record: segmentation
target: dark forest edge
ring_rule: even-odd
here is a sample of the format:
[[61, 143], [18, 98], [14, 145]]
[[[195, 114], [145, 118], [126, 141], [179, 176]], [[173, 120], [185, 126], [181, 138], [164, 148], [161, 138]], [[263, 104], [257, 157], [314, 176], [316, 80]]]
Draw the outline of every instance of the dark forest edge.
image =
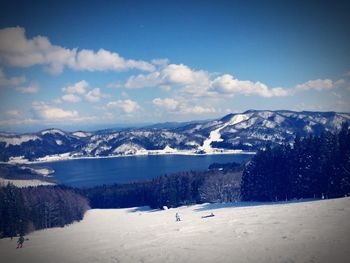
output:
[[282, 145], [272, 148], [268, 147], [264, 150], [257, 153], [244, 170], [242, 178], [241, 191], [241, 198], [245, 201], [273, 201], [306, 198], [333, 198], [347, 196], [350, 194], [350, 132], [348, 124], [344, 124], [338, 133], [325, 132], [318, 136], [311, 136], [304, 138], [296, 137], [293, 146], [287, 145]]
[[18, 188], [10, 184], [4, 187], [0, 187], [0, 237], [12, 237], [18, 235], [23, 235], [29, 232], [36, 230], [54, 227], [62, 227], [75, 221], [81, 220], [88, 209], [89, 209], [88, 200], [75, 192], [73, 189], [65, 186], [45, 186]]
[[82, 219], [85, 212], [89, 207], [94, 208], [122, 208], [140, 206], [149, 206], [153, 208], [174, 207], [208, 202], [212, 203], [242, 201], [276, 201], [306, 198], [340, 197], [350, 195], [350, 133], [349, 128], [346, 123], [338, 133], [325, 132], [318, 136], [312, 136], [305, 138], [296, 137], [293, 146], [287, 145], [282, 145], [272, 148], [268, 146], [263, 150], [259, 151], [247, 164], [212, 164], [209, 170], [200, 172], [192, 171], [158, 177], [150, 180], [125, 184], [106, 185], [82, 189], [75, 189], [64, 186], [46, 186], [22, 188], [17, 188], [11, 185], [0, 187], [0, 237], [13, 236], [34, 230], [65, 225]]

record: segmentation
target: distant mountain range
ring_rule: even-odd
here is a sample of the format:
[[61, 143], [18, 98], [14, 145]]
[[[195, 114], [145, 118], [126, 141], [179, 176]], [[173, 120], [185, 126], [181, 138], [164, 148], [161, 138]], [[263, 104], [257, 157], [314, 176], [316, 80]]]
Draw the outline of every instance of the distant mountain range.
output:
[[278, 111], [266, 111], [250, 110], [243, 113], [230, 114], [216, 120], [180, 123], [168, 123], [136, 128], [117, 130], [110, 129], [91, 132], [78, 131], [74, 132], [67, 132], [57, 129], [49, 129], [34, 133], [18, 134], [0, 133], [0, 161], [7, 162], [45, 161], [83, 157], [100, 157], [130, 155], [165, 154], [203, 154], [232, 153], [244, 151], [255, 151], [269, 143], [273, 145], [284, 143], [291, 143], [297, 134], [303, 137], [312, 134], [318, 134], [324, 131], [335, 131], [341, 128], [342, 123], [350, 121], [350, 113], [322, 112], [298, 112], [282, 110]]

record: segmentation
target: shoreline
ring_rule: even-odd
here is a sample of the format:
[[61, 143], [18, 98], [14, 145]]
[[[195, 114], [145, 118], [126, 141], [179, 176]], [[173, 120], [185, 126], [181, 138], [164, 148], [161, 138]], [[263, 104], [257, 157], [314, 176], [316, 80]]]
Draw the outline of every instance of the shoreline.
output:
[[26, 159], [18, 159], [20, 158], [10, 160], [7, 162], [0, 162], [4, 164], [38, 164], [55, 162], [72, 160], [95, 159], [117, 158], [128, 157], [141, 157], [146, 156], [169, 155], [178, 155], [197, 156], [220, 155], [226, 155], [233, 154], [231, 155], [240, 154], [253, 155], [257, 153], [255, 152], [239, 150], [228, 150], [221, 152], [201, 153], [197, 153], [189, 151], [169, 152], [160, 152], [163, 150], [155, 150], [153, 153], [151, 149], [150, 151], [140, 152], [133, 154], [118, 155], [100, 156], [80, 156], [68, 155], [71, 153], [63, 153], [63, 154], [41, 157], [33, 161], [30, 161]]

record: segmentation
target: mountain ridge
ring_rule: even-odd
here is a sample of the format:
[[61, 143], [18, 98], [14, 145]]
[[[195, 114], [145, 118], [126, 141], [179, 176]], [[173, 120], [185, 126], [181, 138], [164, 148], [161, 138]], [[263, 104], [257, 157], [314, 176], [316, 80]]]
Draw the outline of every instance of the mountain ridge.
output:
[[69, 132], [55, 128], [42, 130], [34, 133], [12, 134], [0, 133], [0, 161], [6, 162], [20, 160], [34, 161], [43, 160], [48, 156], [58, 156], [64, 154], [70, 158], [85, 157], [100, 157], [134, 155], [161, 154], [203, 154], [236, 153], [244, 151], [252, 152], [264, 147], [268, 143], [272, 145], [292, 142], [297, 134], [303, 137], [312, 134], [316, 135], [325, 131], [335, 131], [341, 128], [342, 123], [350, 121], [350, 113], [322, 112], [280, 110], [276, 111], [266, 110], [249, 110], [242, 113], [231, 113], [217, 119], [204, 121], [198, 121], [179, 123], [170, 122], [142, 127], [119, 129], [98, 130], [93, 132], [79, 131]]

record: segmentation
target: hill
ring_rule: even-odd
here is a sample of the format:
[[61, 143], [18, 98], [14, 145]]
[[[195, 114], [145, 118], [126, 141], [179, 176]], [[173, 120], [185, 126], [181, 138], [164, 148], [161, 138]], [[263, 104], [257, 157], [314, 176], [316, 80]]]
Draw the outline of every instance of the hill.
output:
[[[205, 204], [166, 210], [151, 210], [144, 208], [97, 210], [89, 210], [82, 221], [63, 228], [56, 228], [33, 232], [28, 236], [29, 240], [24, 243], [24, 248], [16, 250], [16, 240], [0, 239], [0, 252], [4, 262], [115, 262], [304, 262], [345, 262], [350, 256], [349, 246], [350, 242], [350, 226], [348, 222], [350, 214], [350, 198], [328, 200], [291, 203], [247, 203]], [[180, 214], [182, 222], [175, 222], [175, 212]], [[212, 212], [216, 215], [209, 218], [200, 218]]]
[[4, 133], [0, 134], [0, 161], [13, 162], [44, 161], [86, 157], [98, 157], [132, 155], [163, 154], [197, 154], [238, 153], [244, 151], [253, 152], [266, 146], [266, 144], [276, 145], [284, 143], [292, 143], [296, 135], [303, 137], [310, 135], [317, 135], [325, 131], [335, 132], [341, 128], [342, 123], [350, 121], [350, 113], [322, 112], [264, 111], [250, 110], [243, 113], [231, 114], [219, 119], [178, 124], [163, 124], [139, 128], [122, 129], [116, 130], [111, 129], [92, 132], [77, 131], [69, 132], [57, 129], [51, 129], [29, 134], [12, 134]]

